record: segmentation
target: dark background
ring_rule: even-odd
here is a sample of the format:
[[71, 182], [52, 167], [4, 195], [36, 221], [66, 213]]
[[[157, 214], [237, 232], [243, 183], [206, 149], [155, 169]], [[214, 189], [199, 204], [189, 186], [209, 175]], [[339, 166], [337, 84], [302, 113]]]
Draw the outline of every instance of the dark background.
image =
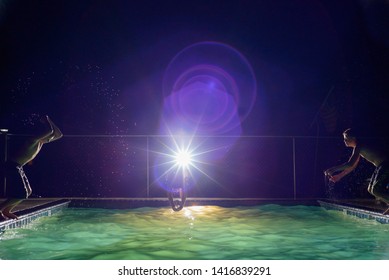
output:
[[[148, 135], [157, 133], [163, 100], [162, 83], [164, 71], [173, 57], [187, 46], [204, 41], [215, 41], [227, 44], [239, 50], [250, 62], [256, 75], [258, 86], [257, 98], [252, 112], [242, 124], [243, 135], [304, 136], [295, 142], [298, 168], [293, 171], [292, 138], [241, 139], [224, 161], [209, 170], [225, 188], [214, 186], [216, 182], [203, 182], [193, 193], [204, 196], [232, 196], [293, 197], [293, 173], [297, 173], [298, 197], [323, 196], [327, 192], [322, 177], [322, 169], [346, 159], [349, 151], [342, 146], [341, 132], [348, 127], [356, 127], [366, 136], [387, 136], [388, 104], [386, 97], [388, 91], [389, 3], [383, 0], [334, 1], [299, 0], [287, 1], [69, 1], [2, 1], [0, 5], [0, 125], [9, 129], [11, 134], [23, 133], [27, 128], [30, 114], [48, 114], [66, 135], [61, 141], [47, 146], [32, 164], [31, 173], [34, 191], [46, 196], [145, 196], [145, 185], [150, 184], [151, 195], [159, 195], [158, 188], [147, 182], [147, 169], [145, 161], [146, 138], [77, 137], [81, 135]], [[352, 175], [343, 183], [346, 190], [349, 185], [363, 185], [371, 170], [362, 163], [359, 175]], [[227, 176], [232, 170], [240, 174]], [[121, 169], [132, 165], [132, 169]]]

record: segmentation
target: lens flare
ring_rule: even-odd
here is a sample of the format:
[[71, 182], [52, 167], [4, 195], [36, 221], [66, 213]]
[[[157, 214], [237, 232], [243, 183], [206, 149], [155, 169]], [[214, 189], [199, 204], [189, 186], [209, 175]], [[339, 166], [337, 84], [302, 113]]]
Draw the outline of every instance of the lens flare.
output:
[[[256, 79], [250, 64], [244, 56], [231, 46], [216, 42], [200, 42], [184, 49], [177, 54], [169, 64], [164, 74], [163, 85], [164, 100], [162, 106], [159, 130], [160, 136], [166, 136], [157, 150], [155, 160], [154, 176], [159, 185], [166, 189], [187, 188], [193, 186], [200, 177], [206, 177], [219, 185], [221, 185], [206, 173], [207, 166], [225, 157], [228, 152], [242, 133], [241, 123], [249, 114], [255, 103], [257, 91]], [[177, 135], [187, 135], [184, 137], [177, 137]], [[194, 139], [203, 141], [195, 143]], [[170, 133], [179, 131], [183, 133]]]
[[257, 88], [256, 77], [250, 64], [246, 58], [238, 51], [234, 48], [224, 43], [207, 41], [194, 44], [187, 47], [178, 53], [172, 60], [165, 71], [163, 83], [163, 92], [166, 97], [183, 89], [198, 81], [208, 83], [210, 85], [216, 85], [221, 90], [232, 97], [237, 111], [240, 123], [248, 116], [252, 109], [256, 100], [257, 92]]

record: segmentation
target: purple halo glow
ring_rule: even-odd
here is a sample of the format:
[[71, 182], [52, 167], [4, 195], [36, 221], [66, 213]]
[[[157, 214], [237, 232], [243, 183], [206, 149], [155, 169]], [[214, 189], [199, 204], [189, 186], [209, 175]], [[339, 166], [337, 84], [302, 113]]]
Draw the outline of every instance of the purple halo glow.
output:
[[239, 90], [235, 81], [228, 73], [221, 68], [213, 65], [196, 65], [186, 71], [178, 77], [174, 85], [171, 93], [177, 92], [190, 85], [197, 82], [202, 82], [205, 90], [209, 92], [213, 90], [219, 90], [223, 91], [232, 95], [237, 103], [239, 102]]
[[196, 127], [198, 133], [213, 134], [222, 134], [240, 125], [239, 118], [236, 118], [237, 114], [237, 107], [235, 102], [238, 98], [236, 85], [233, 79], [226, 72], [219, 68], [211, 65], [199, 65], [186, 71], [179, 77], [174, 86], [172, 93], [164, 99], [169, 102], [170, 108], [165, 107], [164, 112], [171, 110], [182, 119], [186, 119], [189, 125], [191, 121], [193, 127]]
[[[186, 80], [186, 82], [181, 84], [173, 93], [165, 98], [162, 117], [163, 121], [171, 126], [172, 123], [175, 123], [174, 127], [179, 127], [185, 130], [191, 134], [212, 135], [231, 134], [236, 135], [240, 135], [240, 121], [237, 112], [236, 104], [233, 97], [227, 93], [226, 86], [213, 76], [210, 75], [194, 76]], [[166, 134], [167, 132], [162, 129], [161, 133]]]
[[257, 86], [255, 76], [251, 66], [245, 57], [239, 52], [231, 46], [217, 42], [201, 42], [192, 45], [184, 49], [174, 57], [166, 69], [163, 82], [163, 92], [165, 97], [175, 92], [189, 81], [197, 77], [206, 76], [211, 76], [220, 81], [229, 95], [233, 96], [241, 122], [248, 116], [254, 105], [257, 93]]

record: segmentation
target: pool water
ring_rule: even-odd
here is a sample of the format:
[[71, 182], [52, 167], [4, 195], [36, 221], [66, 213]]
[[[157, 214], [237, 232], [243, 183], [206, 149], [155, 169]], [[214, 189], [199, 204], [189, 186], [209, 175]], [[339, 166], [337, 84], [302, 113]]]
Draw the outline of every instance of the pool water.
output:
[[61, 214], [42, 218], [30, 224], [28, 228], [8, 230], [0, 236], [0, 259], [38, 259], [42, 260], [57, 259], [104, 259], [125, 260], [160, 259], [245, 259], [289, 260], [328, 259], [389, 259], [389, 225], [348, 216], [338, 211], [328, 210], [314, 206], [295, 206], [264, 205], [255, 207], [245, 207], [225, 208], [214, 206], [204, 206], [188, 207], [178, 213], [166, 208], [141, 208], [129, 210], [116, 210], [73, 208], [65, 209]]

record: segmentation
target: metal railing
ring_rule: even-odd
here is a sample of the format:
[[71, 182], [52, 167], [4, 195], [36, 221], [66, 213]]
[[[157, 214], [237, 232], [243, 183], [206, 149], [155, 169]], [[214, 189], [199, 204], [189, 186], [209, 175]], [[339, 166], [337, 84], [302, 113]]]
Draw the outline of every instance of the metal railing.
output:
[[[233, 138], [233, 142], [224, 156], [210, 162], [203, 163], [206, 168], [193, 191], [193, 196], [204, 197], [256, 197], [282, 199], [295, 199], [321, 197], [327, 192], [323, 182], [323, 169], [333, 164], [345, 150], [338, 138], [330, 137], [295, 136], [265, 136], [248, 135], [239, 137], [207, 136], [195, 136], [196, 140], [217, 147], [218, 142], [228, 142], [227, 138]], [[34, 171], [31, 171], [33, 191], [47, 197], [73, 196], [78, 197], [156, 197], [165, 196], [165, 192], [159, 184], [156, 172], [156, 159], [161, 149], [166, 148], [166, 141], [173, 137], [169, 135], [65, 135], [62, 139], [47, 146], [34, 162]], [[15, 135], [2, 131], [3, 161], [5, 161], [7, 152], [12, 149], [14, 140], [26, 135]], [[330, 158], [329, 151], [334, 151], [334, 155]], [[4, 182], [4, 194], [6, 189], [6, 182]]]

